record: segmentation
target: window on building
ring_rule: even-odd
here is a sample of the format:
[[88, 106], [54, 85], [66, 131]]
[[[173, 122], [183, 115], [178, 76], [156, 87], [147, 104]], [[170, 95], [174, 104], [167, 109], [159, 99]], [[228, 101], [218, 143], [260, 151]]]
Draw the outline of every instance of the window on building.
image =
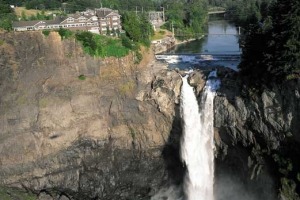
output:
[[82, 17], [80, 17], [79, 20], [79, 22], [85, 22], [86, 20], [86, 18]]
[[74, 18], [68, 18], [67, 21], [68, 23], [73, 22], [74, 22]]

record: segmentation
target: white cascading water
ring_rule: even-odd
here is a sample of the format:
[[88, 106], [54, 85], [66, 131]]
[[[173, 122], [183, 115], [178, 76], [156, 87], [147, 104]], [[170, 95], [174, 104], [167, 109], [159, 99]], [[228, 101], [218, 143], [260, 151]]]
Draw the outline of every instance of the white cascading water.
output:
[[183, 77], [183, 83], [181, 91], [181, 114], [183, 122], [183, 134], [181, 142], [181, 158], [187, 167], [187, 171], [184, 182], [184, 190], [187, 200], [214, 200], [213, 188], [214, 180], [214, 143], [213, 139], [214, 135], [213, 125], [214, 121], [213, 103], [216, 91], [220, 84], [220, 80], [216, 79], [216, 71], [212, 71], [210, 74], [205, 86], [203, 95], [201, 101], [201, 111], [199, 112], [198, 103], [193, 88], [189, 85], [187, 80], [188, 76]]

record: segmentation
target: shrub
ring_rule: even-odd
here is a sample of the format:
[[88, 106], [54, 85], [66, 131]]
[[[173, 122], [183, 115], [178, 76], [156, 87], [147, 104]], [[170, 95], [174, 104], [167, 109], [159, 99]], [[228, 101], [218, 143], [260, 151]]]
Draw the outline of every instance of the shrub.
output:
[[78, 78], [80, 80], [85, 80], [86, 78], [86, 76], [82, 74], [83, 75], [79, 75]]
[[75, 36], [77, 40], [81, 42], [86, 53], [93, 56], [103, 57], [107, 57], [111, 56], [116, 57], [123, 57], [127, 55], [129, 51], [129, 48], [125, 47], [120, 39], [116, 39], [101, 35], [94, 34], [89, 32], [77, 32]]
[[290, 80], [297, 79], [300, 77], [300, 74], [293, 73], [295, 74], [290, 74], [286, 76], [286, 80]]
[[130, 127], [129, 128], [130, 133], [129, 131], [129, 133], [134, 141], [135, 137], [136, 139], [136, 134], [134, 129]]
[[70, 38], [73, 34], [73, 32], [67, 29], [60, 28], [58, 31], [58, 32], [61, 37], [61, 39], [63, 39]]
[[160, 30], [159, 33], [163, 35], [167, 32], [163, 30]]
[[122, 34], [121, 37], [122, 45], [127, 48], [132, 50], [133, 48], [133, 42], [124, 34]]
[[45, 36], [49, 36], [49, 35], [51, 31], [49, 30], [43, 30], [42, 32]]
[[135, 64], [139, 64], [141, 61], [143, 57], [141, 53], [139, 51], [135, 51]]

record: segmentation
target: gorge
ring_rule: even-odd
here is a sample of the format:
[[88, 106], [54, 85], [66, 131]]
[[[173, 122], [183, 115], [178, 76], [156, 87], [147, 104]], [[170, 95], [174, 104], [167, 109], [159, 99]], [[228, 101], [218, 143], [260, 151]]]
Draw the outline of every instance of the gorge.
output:
[[[178, 71], [158, 68], [159, 63], [153, 63], [154, 57], [153, 52], [144, 50], [145, 57], [141, 64], [134, 65], [131, 55], [118, 59], [99, 59], [84, 54], [79, 44], [74, 39], [62, 40], [57, 33], [52, 33], [47, 37], [39, 32], [17, 33], [1, 32], [0, 59], [1, 72], [0, 77], [0, 183], [1, 187], [0, 195], [8, 195], [16, 199], [21, 191], [37, 199], [119, 199], [150, 199], [163, 188], [173, 188], [180, 197], [183, 192], [182, 184], [187, 170], [180, 159], [180, 140], [182, 136], [182, 129], [180, 113], [180, 96], [182, 81]], [[215, 200], [262, 199], [298, 199], [299, 181], [296, 177], [299, 172], [299, 159], [300, 125], [300, 80], [290, 80], [281, 85], [273, 84], [271, 88], [265, 88], [261, 91], [254, 91], [241, 81], [237, 72], [226, 68], [216, 67], [222, 83], [215, 96], [214, 106], [215, 176]], [[203, 96], [208, 74], [205, 70], [192, 72], [188, 79], [189, 84], [195, 88], [195, 95], [199, 102]], [[79, 80], [79, 75], [84, 75], [87, 79]], [[167, 198], [162, 194], [161, 199]]]

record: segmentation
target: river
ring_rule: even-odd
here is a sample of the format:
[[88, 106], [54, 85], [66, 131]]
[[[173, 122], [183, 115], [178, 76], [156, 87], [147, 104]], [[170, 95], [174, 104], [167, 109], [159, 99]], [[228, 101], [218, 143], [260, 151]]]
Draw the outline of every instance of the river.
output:
[[209, 21], [208, 26], [208, 34], [201, 39], [196, 40], [189, 42], [177, 45], [165, 53], [168, 54], [188, 54], [188, 56], [192, 56], [191, 54], [206, 54], [200, 58], [199, 55], [197, 57], [200, 59], [192, 59], [184, 58], [184, 59], [180, 58], [178, 63], [176, 60], [166, 60], [169, 64], [169, 68], [198, 68], [210, 66], [222, 66], [231, 68], [237, 71], [237, 67], [241, 59], [235, 59], [240, 56], [241, 50], [239, 44], [239, 38], [238, 31], [237, 27], [226, 20], [215, 20], [213, 21]]

